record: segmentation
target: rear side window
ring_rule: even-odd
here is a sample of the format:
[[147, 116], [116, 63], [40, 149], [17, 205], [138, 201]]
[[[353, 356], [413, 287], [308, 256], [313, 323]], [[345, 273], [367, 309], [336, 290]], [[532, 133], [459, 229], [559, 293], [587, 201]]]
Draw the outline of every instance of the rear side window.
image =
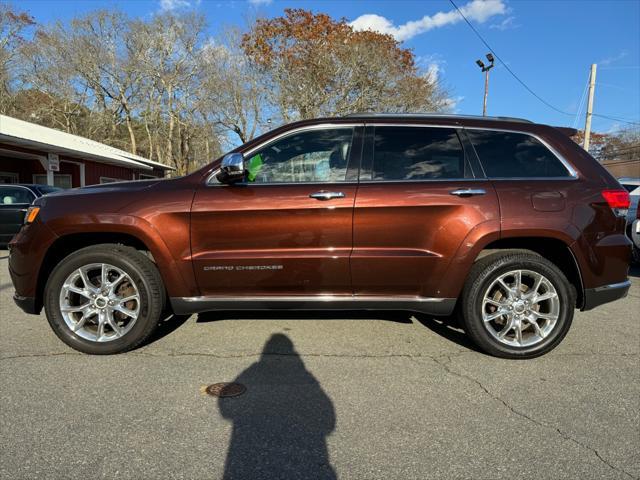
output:
[[523, 178], [570, 177], [569, 173], [562, 163], [547, 147], [534, 137], [522, 133], [474, 130], [465, 130], [469, 137], [478, 155], [487, 176], [494, 178]]
[[465, 178], [465, 156], [462, 146], [455, 129], [443, 128], [382, 126], [375, 127], [374, 134], [372, 179], [381, 181], [390, 180], [421, 180]]

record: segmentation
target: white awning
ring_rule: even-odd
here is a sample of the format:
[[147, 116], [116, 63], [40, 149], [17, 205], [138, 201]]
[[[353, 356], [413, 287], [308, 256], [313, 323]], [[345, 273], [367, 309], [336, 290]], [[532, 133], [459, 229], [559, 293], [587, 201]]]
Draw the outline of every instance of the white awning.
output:
[[81, 159], [92, 160], [97, 162], [137, 169], [151, 170], [155, 167], [167, 170], [175, 170], [173, 168], [89, 139], [0, 114], [0, 142], [9, 145], [25, 147]]

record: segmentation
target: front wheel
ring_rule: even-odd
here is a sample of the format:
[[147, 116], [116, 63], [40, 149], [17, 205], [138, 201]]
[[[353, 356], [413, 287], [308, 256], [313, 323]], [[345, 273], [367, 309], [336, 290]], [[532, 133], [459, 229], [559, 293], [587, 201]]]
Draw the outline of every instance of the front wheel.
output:
[[560, 269], [540, 255], [529, 252], [503, 252], [490, 255], [478, 261], [473, 267], [462, 294], [461, 307], [465, 331], [482, 350], [493, 355], [505, 358], [533, 358], [544, 354], [556, 347], [567, 333], [572, 322], [575, 305], [575, 293], [572, 286]]
[[158, 323], [165, 304], [165, 295], [161, 277], [155, 265], [144, 255], [133, 248], [120, 245], [103, 244], [84, 248], [68, 256], [53, 270], [45, 287], [44, 301], [47, 318], [56, 335], [67, 344], [78, 351], [93, 354], [115, 354], [136, 348], [151, 335]]

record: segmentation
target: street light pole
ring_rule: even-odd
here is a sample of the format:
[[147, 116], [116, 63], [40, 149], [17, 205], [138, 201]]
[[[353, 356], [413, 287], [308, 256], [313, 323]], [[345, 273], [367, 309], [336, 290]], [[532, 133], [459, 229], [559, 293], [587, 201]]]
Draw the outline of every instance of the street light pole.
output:
[[484, 92], [483, 109], [483, 116], [486, 116], [487, 100], [488, 96], [489, 76], [489, 69], [485, 69], [485, 88]]
[[483, 103], [483, 116], [486, 116], [487, 104], [488, 95], [489, 79], [489, 73], [490, 69], [494, 67], [494, 59], [493, 54], [489, 53], [485, 56], [490, 63], [489, 65], [485, 65], [481, 60], [477, 60], [476, 63], [481, 69], [485, 74], [485, 85]]

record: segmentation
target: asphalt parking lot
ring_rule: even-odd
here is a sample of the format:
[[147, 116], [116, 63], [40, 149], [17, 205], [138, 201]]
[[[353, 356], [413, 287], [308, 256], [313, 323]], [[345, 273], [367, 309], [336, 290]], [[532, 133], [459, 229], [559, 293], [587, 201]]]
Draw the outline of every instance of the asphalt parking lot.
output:
[[[560, 347], [542, 358], [528, 361], [498, 360], [475, 351], [458, 330], [429, 318], [400, 313], [293, 314], [219, 314], [167, 320], [152, 343], [132, 353], [108, 357], [86, 356], [69, 349], [52, 334], [44, 316], [25, 316], [13, 303], [6, 251], [0, 251], [0, 478], [194, 478], [288, 478], [392, 479], [463, 478], [488, 479], [510, 478], [640, 478], [640, 277], [636, 271], [628, 298], [576, 316], [571, 332]], [[216, 399], [201, 392], [207, 384], [234, 380], [246, 385], [247, 392], [236, 398]]]

